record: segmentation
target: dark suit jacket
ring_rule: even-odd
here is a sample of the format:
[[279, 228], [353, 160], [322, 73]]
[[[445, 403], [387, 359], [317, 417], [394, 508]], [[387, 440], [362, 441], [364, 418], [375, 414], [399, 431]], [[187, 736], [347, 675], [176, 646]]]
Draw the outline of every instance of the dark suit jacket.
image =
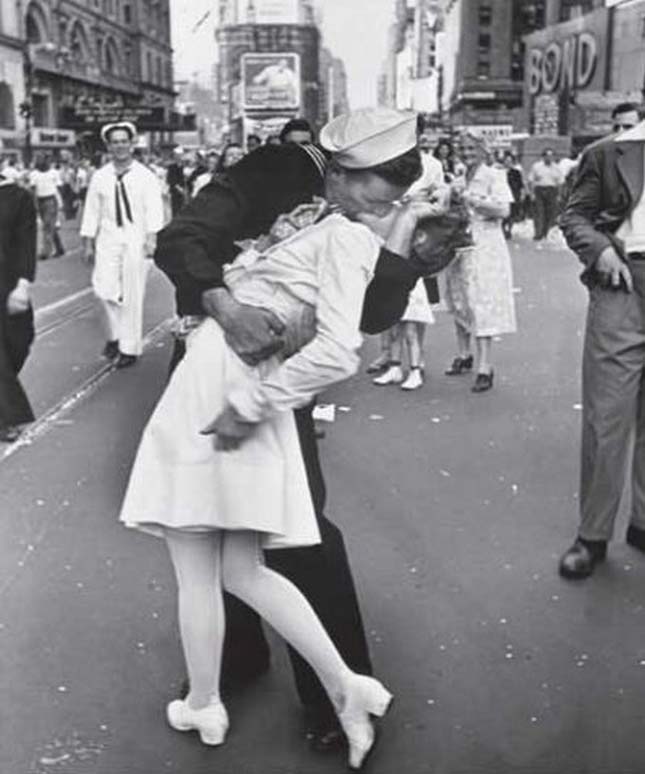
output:
[[5, 182], [0, 177], [0, 299], [4, 300], [16, 285], [18, 279], [23, 278], [33, 281], [35, 273], [36, 261], [36, 212], [33, 198], [30, 193], [17, 185]]
[[641, 123], [643, 140], [622, 140], [611, 137], [589, 147], [583, 154], [565, 210], [560, 219], [560, 225], [570, 248], [576, 253], [585, 266], [582, 279], [585, 284], [594, 284], [598, 280], [594, 267], [597, 260], [605, 248], [612, 245], [622, 257], [626, 259], [624, 243], [614, 234], [639, 201], [644, 189], [645, 127]]

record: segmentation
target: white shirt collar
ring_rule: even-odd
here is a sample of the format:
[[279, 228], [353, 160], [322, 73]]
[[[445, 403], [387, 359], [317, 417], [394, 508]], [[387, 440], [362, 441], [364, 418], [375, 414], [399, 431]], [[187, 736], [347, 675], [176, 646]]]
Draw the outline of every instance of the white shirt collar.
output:
[[617, 136], [614, 140], [616, 142], [645, 141], [645, 120], [643, 120], [633, 128], [628, 130]]

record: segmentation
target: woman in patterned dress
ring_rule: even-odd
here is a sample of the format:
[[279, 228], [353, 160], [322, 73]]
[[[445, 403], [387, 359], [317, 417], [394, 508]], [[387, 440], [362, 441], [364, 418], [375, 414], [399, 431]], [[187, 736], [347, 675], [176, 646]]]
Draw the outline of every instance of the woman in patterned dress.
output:
[[447, 375], [460, 375], [473, 369], [474, 362], [471, 346], [473, 336], [476, 343], [476, 379], [472, 388], [473, 392], [484, 392], [492, 388], [494, 375], [491, 359], [492, 337], [516, 332], [516, 324], [511, 259], [501, 225], [503, 219], [508, 217], [513, 197], [507, 182], [505, 172], [485, 165], [486, 147], [483, 138], [467, 133], [462, 136], [459, 149], [461, 158], [466, 167], [466, 178], [455, 178], [454, 186], [462, 179], [462, 195], [471, 215], [474, 246], [460, 250], [458, 257], [446, 270], [446, 302], [455, 320], [458, 353], [448, 371]]

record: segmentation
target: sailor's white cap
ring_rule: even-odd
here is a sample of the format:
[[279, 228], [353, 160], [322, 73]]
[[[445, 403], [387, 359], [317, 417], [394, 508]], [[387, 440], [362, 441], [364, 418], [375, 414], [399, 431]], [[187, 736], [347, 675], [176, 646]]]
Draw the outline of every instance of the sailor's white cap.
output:
[[335, 118], [324, 127], [320, 134], [320, 144], [327, 150], [334, 154], [334, 159], [340, 166], [350, 169], [365, 169], [379, 165], [402, 155], [417, 146], [417, 117], [415, 113], [380, 107], [359, 109]]

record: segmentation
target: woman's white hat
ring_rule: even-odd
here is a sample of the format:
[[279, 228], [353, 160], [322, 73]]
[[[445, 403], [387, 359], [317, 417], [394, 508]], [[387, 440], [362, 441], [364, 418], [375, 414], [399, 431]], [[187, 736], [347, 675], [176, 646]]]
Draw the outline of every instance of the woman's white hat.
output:
[[133, 123], [126, 121], [116, 122], [107, 124], [102, 127], [100, 131], [100, 136], [104, 143], [108, 143], [108, 134], [115, 129], [121, 129], [128, 132], [133, 140], [136, 139], [138, 133], [136, 127]]
[[322, 129], [320, 135], [320, 144], [327, 150], [333, 153], [335, 159], [340, 166], [350, 169], [364, 169], [376, 166], [398, 157], [417, 146], [417, 118], [416, 113], [380, 107], [360, 109], [335, 118]]

